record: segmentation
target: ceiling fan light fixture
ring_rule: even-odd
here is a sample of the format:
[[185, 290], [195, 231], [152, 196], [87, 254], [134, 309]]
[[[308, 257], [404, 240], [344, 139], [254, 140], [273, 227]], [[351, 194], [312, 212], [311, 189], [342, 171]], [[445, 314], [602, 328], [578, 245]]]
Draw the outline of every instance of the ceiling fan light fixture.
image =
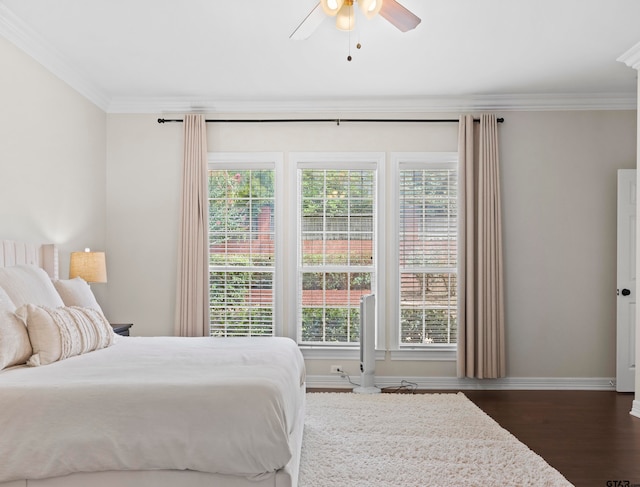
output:
[[345, 0], [320, 0], [321, 5], [323, 10], [327, 15], [332, 16], [336, 16], [344, 4]]
[[379, 15], [403, 33], [416, 28], [420, 24], [421, 19], [403, 6], [396, 0], [317, 0], [316, 5], [307, 16], [290, 35], [290, 39], [306, 39], [322, 22], [326, 15], [336, 17], [336, 27], [341, 30], [352, 31], [355, 26], [354, 3], [358, 3], [361, 11], [369, 19]]
[[382, 7], [383, 0], [358, 0], [359, 7], [362, 11], [367, 19], [370, 20], [378, 14]]
[[354, 13], [353, 0], [345, 0], [336, 17], [336, 26], [339, 30], [346, 31], [353, 31], [355, 24], [355, 18]]

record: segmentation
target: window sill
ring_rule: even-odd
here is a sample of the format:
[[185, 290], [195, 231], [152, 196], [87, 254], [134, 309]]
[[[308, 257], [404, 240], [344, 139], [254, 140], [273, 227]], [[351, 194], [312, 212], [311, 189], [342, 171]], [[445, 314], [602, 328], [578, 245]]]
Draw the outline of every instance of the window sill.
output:
[[409, 348], [403, 348], [399, 350], [390, 351], [390, 357], [392, 361], [457, 361], [457, 346], [453, 345], [444, 345], [442, 346], [436, 346]]
[[[320, 346], [316, 346], [300, 345], [299, 347], [305, 359], [311, 359], [320, 360], [324, 359], [329, 360], [335, 359], [354, 360], [360, 361], [360, 351], [359, 347], [342, 347]], [[376, 360], [384, 360], [386, 352], [383, 350], [376, 350], [375, 355]]]
[[[445, 345], [443, 346], [438, 346], [407, 348], [389, 351], [391, 361], [440, 361], [449, 362], [457, 360], [457, 346]], [[300, 345], [299, 347], [305, 359], [320, 360], [331, 360], [336, 359], [353, 360], [360, 361], [360, 352], [359, 347], [341, 347]], [[375, 355], [376, 361], [385, 360], [387, 351], [383, 350], [376, 350]]]

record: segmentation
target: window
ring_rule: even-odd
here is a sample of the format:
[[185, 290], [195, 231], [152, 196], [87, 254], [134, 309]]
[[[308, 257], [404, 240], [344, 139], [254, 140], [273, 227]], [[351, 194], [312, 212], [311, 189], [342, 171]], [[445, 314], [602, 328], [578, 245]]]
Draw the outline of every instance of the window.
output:
[[422, 161], [418, 155], [413, 161], [399, 161], [397, 174], [399, 243], [398, 248], [400, 337], [399, 347], [433, 345], [448, 345], [457, 343], [457, 235], [458, 229], [457, 206], [457, 166], [454, 154], [436, 154], [424, 155]]
[[275, 189], [276, 184], [274, 164], [242, 164], [226, 158], [221, 154], [215, 154], [214, 161], [210, 160], [208, 176], [209, 200], [209, 274], [210, 332], [211, 336], [269, 336], [275, 334], [275, 290], [276, 274], [275, 213], [276, 206]]
[[385, 192], [385, 155], [380, 153], [289, 153], [288, 179], [283, 180], [283, 154], [259, 154], [215, 153], [209, 155], [209, 208], [211, 336], [288, 336], [297, 340], [308, 358], [351, 357], [359, 348], [359, 307], [361, 295], [376, 294], [376, 349], [390, 351], [393, 360], [454, 360], [457, 340], [457, 293], [458, 198], [457, 153], [392, 153], [390, 163], [391, 185]]
[[359, 308], [361, 296], [375, 292], [377, 273], [377, 252], [376, 243], [378, 226], [377, 221], [377, 164], [343, 160], [339, 162], [329, 160], [325, 162], [298, 163], [297, 178], [298, 203], [297, 208], [297, 302], [298, 342], [305, 345], [353, 346], [359, 344]]

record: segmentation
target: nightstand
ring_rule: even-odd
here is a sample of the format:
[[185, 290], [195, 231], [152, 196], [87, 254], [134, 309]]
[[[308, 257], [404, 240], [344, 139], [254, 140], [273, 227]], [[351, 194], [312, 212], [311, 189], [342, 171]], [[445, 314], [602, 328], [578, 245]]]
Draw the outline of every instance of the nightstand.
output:
[[130, 336], [130, 334], [129, 330], [133, 325], [133, 323], [119, 324], [114, 324], [112, 323], [111, 325], [115, 333], [122, 336]]

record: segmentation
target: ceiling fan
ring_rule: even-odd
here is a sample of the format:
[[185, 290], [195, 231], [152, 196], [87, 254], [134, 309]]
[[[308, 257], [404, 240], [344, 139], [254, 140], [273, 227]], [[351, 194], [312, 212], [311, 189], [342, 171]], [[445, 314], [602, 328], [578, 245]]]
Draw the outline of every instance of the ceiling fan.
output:
[[354, 4], [356, 2], [368, 20], [379, 14], [402, 32], [406, 32], [415, 28], [422, 20], [395, 0], [321, 0], [291, 34], [289, 39], [307, 39], [327, 16], [336, 17], [336, 27], [341, 30], [349, 31], [353, 30], [355, 22], [354, 13]]

